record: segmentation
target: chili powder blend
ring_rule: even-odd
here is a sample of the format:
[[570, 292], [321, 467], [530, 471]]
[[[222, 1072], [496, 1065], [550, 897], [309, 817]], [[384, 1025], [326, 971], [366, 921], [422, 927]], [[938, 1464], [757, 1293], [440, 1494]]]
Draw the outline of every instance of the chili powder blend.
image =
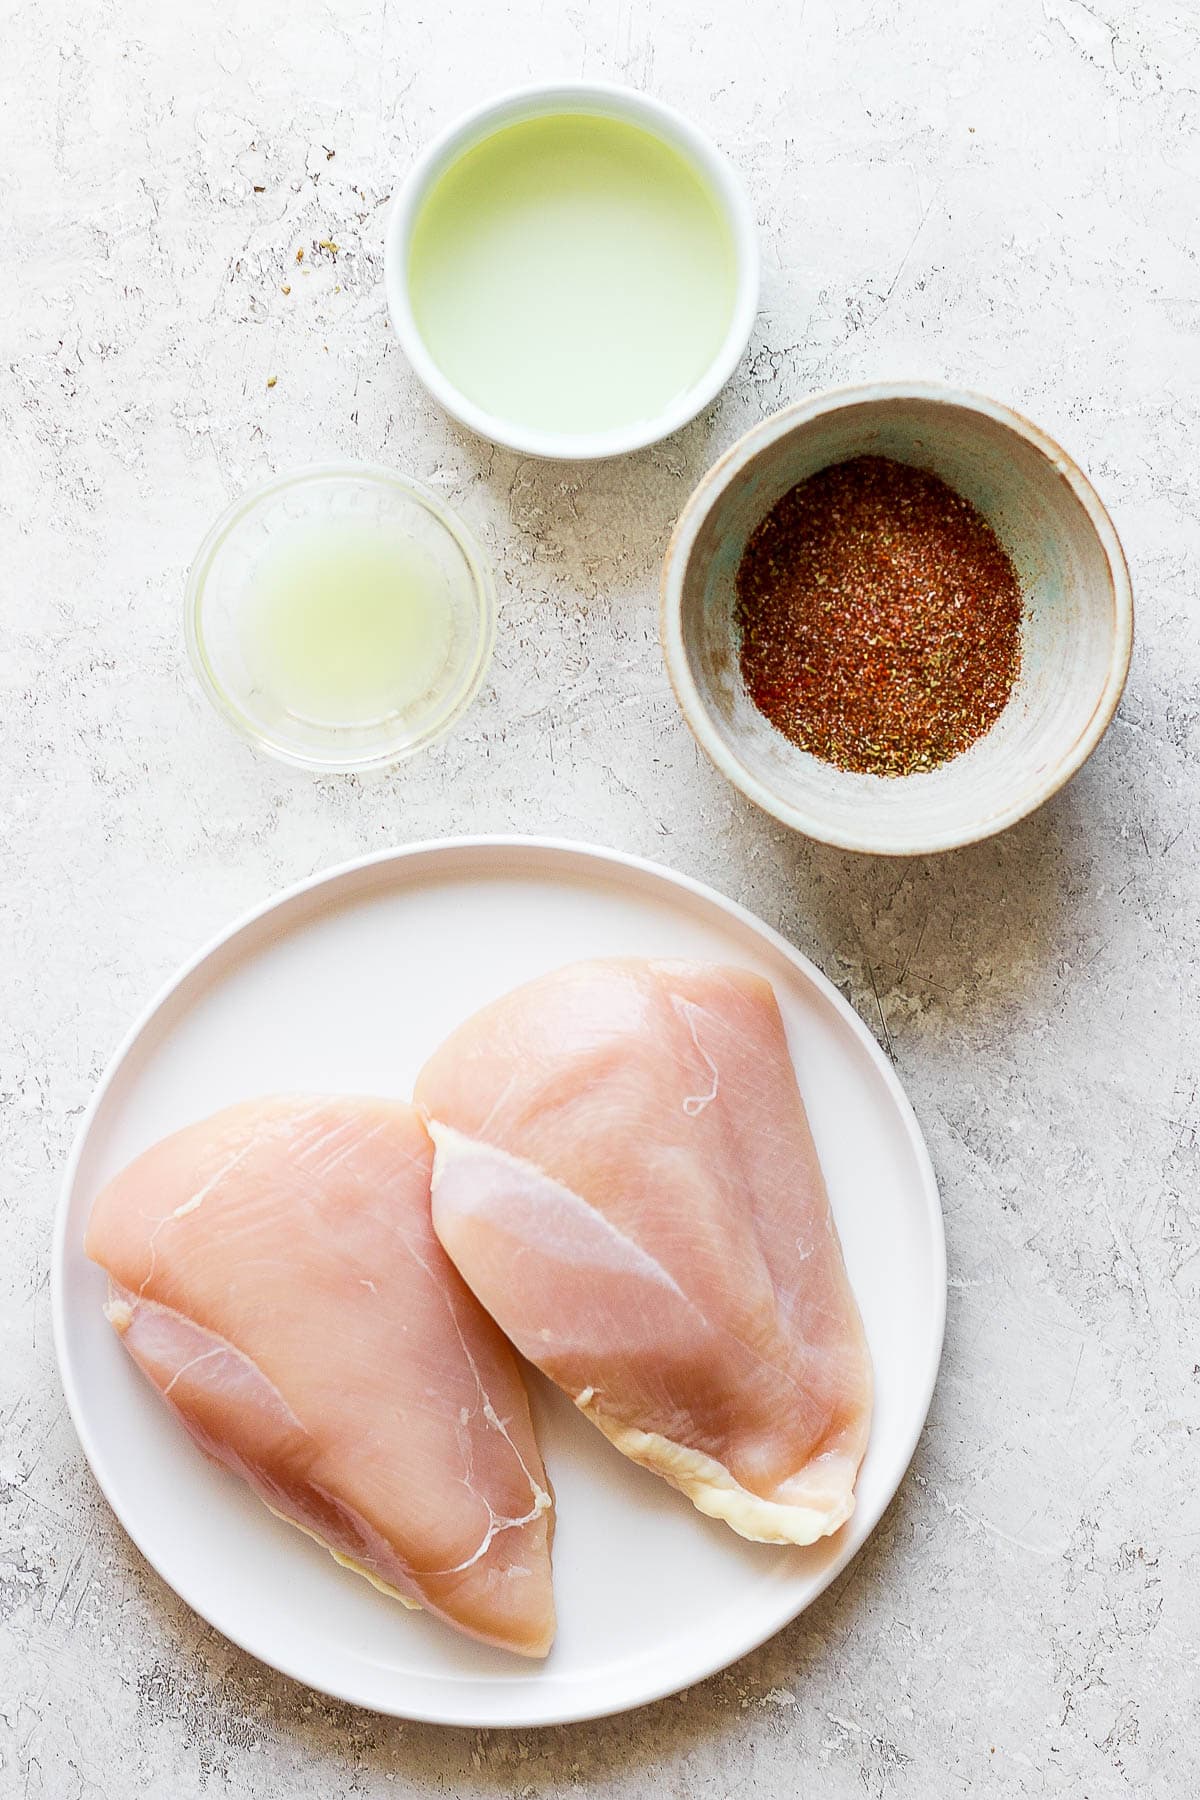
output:
[[896, 777], [931, 770], [965, 751], [995, 723], [1011, 694], [1020, 669], [1022, 597], [1015, 570], [991, 527], [973, 506], [934, 474], [883, 457], [863, 456], [827, 467], [787, 492], [757, 528], [746, 546], [736, 577], [741, 669], [748, 693], [765, 716], [793, 743], [844, 770]]

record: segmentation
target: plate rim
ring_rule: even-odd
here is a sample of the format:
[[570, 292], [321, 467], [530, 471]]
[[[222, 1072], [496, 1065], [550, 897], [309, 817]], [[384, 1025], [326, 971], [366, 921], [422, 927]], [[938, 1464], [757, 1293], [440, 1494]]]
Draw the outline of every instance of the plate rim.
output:
[[[681, 1692], [731, 1667], [797, 1619], [861, 1553], [899, 1490], [926, 1425], [942, 1357], [948, 1295], [944, 1219], [935, 1172], [922, 1128], [894, 1067], [861, 1015], [811, 959], [750, 909], [704, 881], [637, 854], [594, 842], [541, 834], [479, 833], [428, 838], [376, 850], [327, 866], [270, 894], [203, 942], [153, 992], [110, 1054], [79, 1120], [58, 1192], [50, 1252], [51, 1323], [57, 1371], [72, 1425], [92, 1477], [123, 1532], [156, 1575], [191, 1610], [234, 1646], [282, 1675], [328, 1697], [383, 1716], [439, 1726], [517, 1730], [580, 1723], [623, 1714]], [[587, 1704], [553, 1705], [553, 1684], [545, 1686], [546, 1703], [528, 1716], [505, 1721], [442, 1705], [384, 1705], [323, 1683], [283, 1654], [267, 1654], [213, 1618], [207, 1608], [175, 1587], [126, 1524], [93, 1455], [94, 1437], [76, 1385], [64, 1308], [69, 1216], [80, 1167], [95, 1120], [115, 1079], [144, 1032], [170, 1000], [203, 965], [270, 914], [323, 887], [332, 888], [372, 867], [498, 851], [590, 865], [615, 873], [627, 870], [716, 908], [762, 940], [809, 981], [850, 1028], [883, 1080], [913, 1154], [930, 1230], [931, 1276], [935, 1291], [935, 1329], [912, 1426], [896, 1462], [896, 1472], [860, 1544], [832, 1560], [802, 1603], [763, 1627], [760, 1623], [682, 1679], [670, 1674], [636, 1694]]]

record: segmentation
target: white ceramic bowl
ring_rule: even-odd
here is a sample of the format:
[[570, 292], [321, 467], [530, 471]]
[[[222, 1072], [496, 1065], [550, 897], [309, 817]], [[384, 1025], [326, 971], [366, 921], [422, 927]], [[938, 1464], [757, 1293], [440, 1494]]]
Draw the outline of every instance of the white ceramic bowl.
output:
[[[1104, 734], [1125, 684], [1132, 644], [1132, 599], [1127, 565], [1113, 524], [1088, 480], [1059, 446], [1019, 415], [992, 400], [938, 384], [885, 383], [818, 394], [753, 427], [703, 478], [678, 521], [663, 568], [661, 630], [667, 668], [682, 710], [699, 743], [722, 773], [767, 812], [813, 838], [847, 849], [893, 855], [942, 851], [990, 836], [1034, 810], [1076, 773]], [[932, 471], [972, 502], [991, 524], [1015, 566], [1025, 597], [1021, 675], [996, 726], [962, 755], [928, 773], [892, 778], [844, 772], [793, 745], [753, 706], [740, 676], [734, 578], [748, 536], [787, 490], [827, 465], [863, 454], [882, 455]]]
[[[584, 461], [629, 452], [664, 438], [687, 423], [712, 400], [731, 375], [748, 341], [758, 303], [759, 261], [755, 221], [745, 190], [726, 157], [682, 115], [647, 95], [606, 82], [565, 82], [515, 89], [464, 116], [421, 154], [399, 189], [389, 220], [385, 251], [385, 283], [390, 316], [404, 352], [420, 381], [447, 412], [480, 436], [532, 456]], [[596, 114], [636, 124], [667, 142], [697, 169], [724, 210], [732, 235], [736, 268], [735, 301], [725, 338], [705, 373], [667, 409], [654, 418], [606, 432], [562, 433], [543, 431], [493, 414], [476, 405], [444, 374], [431, 355], [418, 328], [408, 292], [408, 259], [413, 229], [426, 197], [439, 177], [470, 148], [502, 128], [535, 117], [559, 113]]]

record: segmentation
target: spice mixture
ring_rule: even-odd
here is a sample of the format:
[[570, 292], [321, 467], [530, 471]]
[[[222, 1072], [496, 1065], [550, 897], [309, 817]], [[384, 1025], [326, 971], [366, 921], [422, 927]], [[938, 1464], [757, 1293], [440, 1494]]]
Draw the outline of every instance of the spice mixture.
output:
[[796, 745], [846, 770], [896, 777], [932, 769], [967, 749], [992, 726], [1007, 702], [1019, 670], [1022, 597], [1013, 565], [987, 522], [974, 507], [936, 476], [890, 459], [866, 455], [828, 467], [786, 493], [750, 538], [736, 576], [742, 672], [749, 694], [766, 717]]

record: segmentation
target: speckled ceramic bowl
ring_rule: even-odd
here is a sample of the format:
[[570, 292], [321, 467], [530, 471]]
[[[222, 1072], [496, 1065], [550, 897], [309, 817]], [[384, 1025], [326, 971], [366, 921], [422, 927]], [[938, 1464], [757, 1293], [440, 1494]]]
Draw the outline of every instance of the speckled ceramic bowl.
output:
[[[1126, 562], [1113, 523], [1087, 479], [1061, 448], [1030, 423], [995, 401], [937, 384], [894, 384], [838, 390], [814, 396], [757, 425], [708, 472], [691, 497], [675, 529], [663, 568], [661, 625], [666, 665], [686, 720], [711, 760], [747, 796], [785, 823], [814, 838], [848, 849], [892, 855], [942, 851], [987, 837], [1030, 813], [1077, 773], [1112, 719], [1126, 679], [1132, 645], [1132, 598]], [[741, 679], [734, 579], [748, 536], [785, 492], [823, 467], [864, 453], [886, 456], [933, 471], [974, 504], [989, 520], [1016, 567], [1025, 596], [1021, 677], [996, 726], [961, 756], [928, 773], [889, 778], [844, 772], [789, 743], [752, 704]]]

